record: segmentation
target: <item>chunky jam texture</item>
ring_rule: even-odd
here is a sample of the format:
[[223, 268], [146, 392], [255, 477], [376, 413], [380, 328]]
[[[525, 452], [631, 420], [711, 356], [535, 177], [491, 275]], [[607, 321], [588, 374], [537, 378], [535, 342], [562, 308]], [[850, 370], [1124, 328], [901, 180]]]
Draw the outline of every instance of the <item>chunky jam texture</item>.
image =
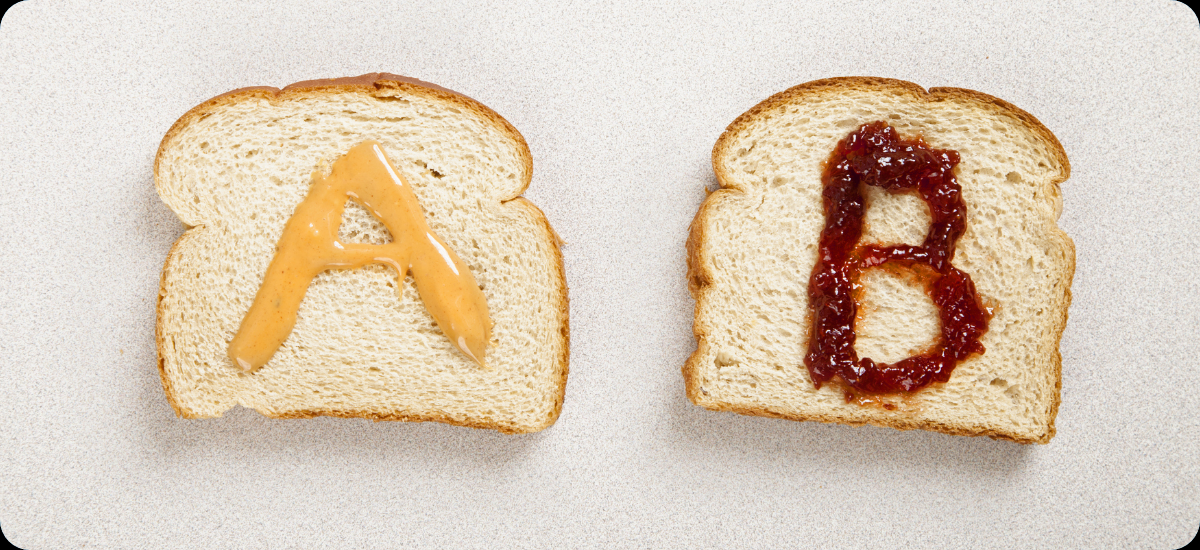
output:
[[[876, 393], [912, 392], [935, 382], [947, 382], [958, 361], [985, 350], [979, 339], [987, 330], [989, 315], [985, 313], [970, 276], [952, 266], [956, 243], [966, 229], [966, 208], [953, 172], [960, 159], [956, 151], [932, 149], [919, 138], [904, 141], [886, 122], [866, 123], [839, 143], [828, 160], [823, 176], [823, 200], [826, 222], [819, 242], [819, 255], [808, 287], [813, 325], [805, 362], [816, 388], [838, 376], [857, 392]], [[929, 351], [891, 364], [876, 363], [869, 358], [859, 359], [854, 348], [857, 304], [853, 295], [861, 270], [891, 262], [910, 268], [925, 266], [932, 275], [924, 278], [927, 291], [940, 312], [941, 330], [939, 339]], [[933, 220], [922, 246], [857, 246], [862, 233], [865, 208], [862, 185], [872, 185], [894, 192], [916, 192], [928, 205]]]

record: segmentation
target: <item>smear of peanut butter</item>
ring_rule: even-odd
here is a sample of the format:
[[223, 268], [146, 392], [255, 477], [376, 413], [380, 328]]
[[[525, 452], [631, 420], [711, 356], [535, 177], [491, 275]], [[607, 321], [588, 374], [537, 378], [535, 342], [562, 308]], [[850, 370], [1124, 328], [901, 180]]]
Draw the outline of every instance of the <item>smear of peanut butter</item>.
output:
[[[396, 272], [399, 290], [407, 274], [411, 272], [421, 301], [446, 336], [466, 355], [486, 369], [484, 359], [492, 328], [486, 301], [470, 270], [427, 225], [420, 204], [408, 183], [394, 170], [378, 141], [368, 140], [356, 146], [335, 162], [328, 177], [314, 172], [312, 188], [287, 223], [261, 287], [229, 347], [229, 357], [245, 371], [253, 371], [267, 363], [293, 330], [300, 305], [313, 277], [328, 269], [353, 269], [376, 263], [391, 266]], [[346, 199], [356, 201], [383, 222], [393, 237], [393, 242], [381, 245], [340, 243], [337, 238]]]

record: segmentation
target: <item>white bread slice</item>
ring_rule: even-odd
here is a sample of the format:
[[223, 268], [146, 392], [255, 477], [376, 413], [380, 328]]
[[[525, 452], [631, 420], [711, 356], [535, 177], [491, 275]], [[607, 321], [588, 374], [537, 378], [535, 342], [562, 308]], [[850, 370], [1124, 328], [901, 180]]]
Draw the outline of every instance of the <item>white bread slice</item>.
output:
[[[502, 117], [474, 100], [431, 84], [390, 74], [371, 74], [353, 78], [302, 82], [283, 88], [243, 88], [206, 101], [180, 118], [163, 139], [154, 165], [157, 193], [188, 227], [169, 254], [162, 273], [157, 329], [160, 372], [166, 396], [180, 417], [212, 418], [239, 404], [275, 418], [305, 418], [319, 415], [405, 421], [433, 421], [517, 433], [539, 431], [554, 423], [561, 411], [568, 368], [568, 303], [558, 238], [539, 209], [520, 196], [531, 181], [532, 159], [524, 138]], [[484, 292], [494, 327], [485, 370], [459, 351], [429, 317], [408, 276], [398, 294], [394, 270], [380, 266], [324, 272], [313, 280], [300, 308], [294, 330], [266, 366], [250, 374], [232, 365], [226, 350], [259, 287], [286, 222], [309, 189], [315, 169], [327, 172], [333, 161], [368, 138], [380, 141], [395, 168], [412, 185], [430, 226], [463, 260]], [[384, 243], [391, 239], [385, 227], [356, 203], [348, 203], [339, 235], [346, 242]]]
[[[1053, 436], [1061, 386], [1059, 342], [1066, 323], [1074, 265], [1074, 243], [1055, 225], [1062, 207], [1059, 185], [1069, 177], [1069, 162], [1058, 140], [1035, 117], [997, 98], [969, 90], [949, 88], [924, 89], [909, 82], [879, 78], [851, 77], [808, 82], [770, 97], [735, 120], [717, 141], [713, 153], [713, 167], [721, 187], [705, 200], [693, 222], [688, 243], [689, 287], [696, 302], [694, 325], [697, 348], [683, 369], [689, 399], [707, 409], [779, 418], [928, 430], [961, 435], [983, 435], [1025, 443], [1047, 443]], [[967, 207], [967, 225], [951, 264], [970, 275], [985, 304], [995, 311], [982, 342], [987, 351], [958, 363], [949, 381], [906, 394], [878, 396], [847, 402], [844, 386], [831, 383], [816, 390], [804, 363], [809, 337], [808, 287], [825, 218], [822, 203], [822, 169], [838, 142], [864, 123], [884, 120], [905, 137], [922, 136], [932, 148], [957, 150], [962, 159], [955, 172]], [[877, 268], [863, 272], [855, 348], [860, 356], [890, 363], [919, 352], [934, 341], [940, 325], [936, 308], [920, 286]], [[927, 206], [915, 195], [890, 193], [869, 186], [863, 243], [920, 245], [931, 222]]]

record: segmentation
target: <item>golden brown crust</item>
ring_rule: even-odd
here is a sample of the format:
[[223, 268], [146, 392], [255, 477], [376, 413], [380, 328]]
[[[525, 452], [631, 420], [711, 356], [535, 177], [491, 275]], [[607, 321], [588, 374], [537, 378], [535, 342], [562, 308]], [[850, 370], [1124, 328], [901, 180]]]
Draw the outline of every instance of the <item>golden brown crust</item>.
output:
[[517, 197], [508, 202], [513, 202], [526, 208], [545, 229], [551, 246], [555, 262], [555, 269], [558, 279], [561, 284], [558, 297], [559, 311], [563, 320], [560, 326], [560, 334], [563, 340], [563, 347], [558, 362], [558, 368], [559, 372], [557, 388], [557, 394], [553, 411], [544, 425], [532, 431], [538, 431], [553, 424], [561, 413], [561, 409], [565, 399], [565, 391], [569, 370], [570, 331], [569, 326], [569, 296], [561, 249], [561, 239], [553, 229], [543, 211], [533, 203], [523, 197]]
[[730, 412], [750, 416], [759, 416], [798, 421], [812, 421], [856, 426], [871, 425], [904, 431], [916, 429], [960, 436], [985, 436], [998, 440], [1006, 440], [1024, 444], [1037, 443], [1047, 443], [1053, 435], [1053, 425], [1048, 436], [1040, 438], [1023, 438], [1017, 435], [989, 429], [969, 429], [949, 424], [934, 421], [914, 420], [901, 417], [890, 417], [885, 422], [873, 419], [861, 420], [854, 420], [824, 415], [795, 415], [770, 410], [766, 408], [738, 407], [717, 403], [710, 404], [696, 403], [708, 410]]
[[[687, 242], [688, 286], [695, 303], [694, 316], [698, 316], [712, 277], [705, 267], [709, 264], [705, 256], [706, 231], [713, 208], [727, 193], [746, 192], [729, 175], [720, 161], [726, 154], [734, 135], [766, 113], [803, 95], [854, 90], [888, 91], [895, 94], [907, 94], [926, 101], [965, 101], [1015, 117], [1042, 139], [1061, 168], [1059, 176], [1052, 179], [1045, 190], [1048, 197], [1060, 197], [1060, 185], [1070, 176], [1070, 164], [1062, 144], [1036, 117], [1001, 99], [976, 91], [958, 88], [924, 88], [911, 82], [879, 77], [837, 77], [807, 82], [770, 96], [735, 119], [718, 138], [711, 155], [714, 171], [721, 187], [705, 199], [691, 224]], [[1048, 443], [1056, 432], [1054, 422], [1061, 399], [1061, 355], [1059, 348], [1071, 299], [1070, 287], [1075, 268], [1075, 250], [1072, 240], [1055, 225], [1061, 245], [1067, 253], [1066, 293], [1060, 320], [1052, 329], [1056, 334], [1052, 368], [1056, 381], [1047, 431], [1041, 438], [1030, 438], [983, 428], [975, 429], [927, 420], [917, 420], [891, 415], [881, 419], [850, 420], [829, 415], [788, 414], [763, 408], [741, 407], [706, 400], [696, 373], [700, 358], [708, 347], [706, 329], [694, 321], [693, 328], [698, 348], [689, 358], [682, 369], [687, 396], [696, 405], [712, 410], [801, 421], [813, 421], [854, 425], [869, 424], [901, 430], [919, 429], [955, 435], [982, 436], [1024, 443]], [[1062, 210], [1060, 201], [1056, 206], [1056, 214]]]
[[178, 256], [178, 251], [185, 238], [190, 231], [186, 231], [173, 245], [166, 257], [160, 277], [160, 288], [156, 304], [156, 319], [155, 334], [157, 358], [157, 364], [164, 391], [168, 401], [179, 417], [184, 418], [198, 418], [192, 412], [183, 408], [178, 400], [177, 395], [165, 368], [165, 339], [162, 320], [164, 315], [163, 300], [166, 294], [167, 275], [168, 269]]
[[324, 88], [335, 86], [350, 86], [364, 87], [375, 86], [380, 82], [394, 82], [410, 84], [465, 97], [465, 95], [432, 83], [413, 78], [391, 73], [381, 72], [377, 73], [370, 73], [353, 77], [344, 77], [329, 79], [316, 79], [296, 82], [285, 86], [282, 90]]
[[434, 413], [423, 415], [409, 415], [385, 411], [363, 410], [310, 409], [306, 410], [279, 412], [263, 411], [258, 412], [270, 418], [281, 419], [309, 419], [322, 416], [351, 419], [365, 419], [377, 422], [386, 421], [413, 422], [436, 422], [478, 429], [491, 429], [507, 434], [531, 433], [542, 430], [549, 425], [534, 429], [528, 429], [508, 423], [479, 421], [464, 417], [455, 417], [439, 413]]
[[[188, 111], [175, 122], [162, 139], [155, 159], [153, 171], [155, 182], [161, 195], [159, 168], [166, 147], [183, 128], [223, 106], [253, 98], [261, 98], [273, 101], [327, 94], [363, 93], [377, 97], [387, 97], [399, 90], [427, 95], [452, 102], [489, 120], [501, 128], [505, 134], [517, 143], [525, 175], [521, 189], [501, 202], [514, 202], [530, 211], [546, 229], [546, 239], [554, 252], [556, 273], [561, 287], [559, 308], [564, 318], [560, 331], [563, 338], [563, 348], [558, 361], [559, 372], [554, 407], [541, 425], [527, 427], [496, 421], [465, 419], [438, 413], [411, 415], [385, 411], [340, 411], [329, 409], [290, 411], [283, 413], [259, 412], [272, 418], [311, 418], [319, 416], [414, 422], [432, 421], [474, 428], [492, 429], [509, 434], [538, 432], [554, 424], [561, 412], [569, 367], [569, 307], [564, 269], [559, 239], [542, 211], [532, 203], [520, 196], [530, 185], [532, 173], [532, 156], [524, 137], [504, 118], [481, 103], [464, 95], [428, 82], [389, 73], [371, 73], [354, 77], [301, 81], [279, 88], [258, 86], [235, 89], [207, 100]], [[156, 308], [156, 344], [159, 371], [166, 398], [180, 418], [198, 418], [195, 414], [181, 406], [164, 366], [163, 301], [166, 291], [166, 274], [169, 266], [177, 259], [179, 245], [193, 230], [202, 229], [202, 225], [188, 228], [168, 253], [160, 280], [160, 290]]]

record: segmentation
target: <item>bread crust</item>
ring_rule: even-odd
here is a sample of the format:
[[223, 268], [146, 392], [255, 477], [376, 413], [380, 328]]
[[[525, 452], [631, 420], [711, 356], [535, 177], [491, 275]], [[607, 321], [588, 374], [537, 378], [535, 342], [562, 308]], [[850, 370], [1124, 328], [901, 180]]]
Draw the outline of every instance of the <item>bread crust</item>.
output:
[[[496, 430], [507, 434], [530, 433], [540, 431], [554, 424], [561, 412], [569, 368], [569, 300], [559, 238], [540, 209], [520, 195], [529, 187], [532, 174], [532, 156], [526, 141], [511, 123], [490, 108], [467, 96], [440, 86], [412, 78], [389, 73], [370, 73], [353, 77], [300, 81], [281, 88], [262, 86], [243, 87], [218, 95], [192, 108], [175, 122], [160, 142], [153, 168], [156, 189], [161, 196], [163, 192], [159, 171], [166, 147], [182, 129], [220, 108], [234, 103], [261, 98], [269, 101], [340, 94], [364, 94], [376, 97], [388, 97], [391, 91], [402, 90], [407, 93], [424, 95], [451, 102], [492, 122], [506, 135], [517, 143], [525, 177], [519, 190], [500, 201], [527, 210], [545, 230], [542, 239], [555, 258], [553, 269], [560, 286], [556, 302], [563, 321], [561, 328], [562, 351], [556, 362], [558, 373], [553, 391], [553, 409], [537, 425], [525, 426], [490, 418], [480, 419], [453, 416], [441, 413], [411, 414], [382, 410], [353, 410], [313, 409], [282, 412], [258, 411], [266, 416], [274, 418], [310, 418], [321, 416], [370, 419], [375, 421], [438, 422], [466, 427]], [[168, 252], [160, 278], [160, 290], [156, 305], [156, 339], [157, 363], [167, 400], [180, 418], [200, 418], [196, 414], [182, 406], [165, 368], [164, 349], [166, 338], [163, 332], [163, 301], [166, 291], [166, 274], [178, 257], [179, 246], [195, 231], [203, 229], [204, 225], [192, 225], [185, 222], [186, 230]]]
[[706, 233], [716, 206], [729, 195], [748, 191], [732, 178], [720, 161], [728, 152], [733, 136], [775, 108], [810, 94], [836, 94], [848, 91], [887, 91], [891, 93], [906, 94], [927, 102], [956, 101], [973, 103], [984, 109], [996, 110], [1016, 118], [1046, 143], [1051, 154], [1061, 167], [1060, 175], [1052, 179], [1044, 191], [1053, 203], [1055, 219], [1062, 213], [1061, 184], [1070, 176], [1070, 163], [1060, 141], [1034, 116], [1004, 100], [969, 89], [942, 87], [926, 90], [917, 84], [901, 80], [877, 77], [837, 77], [807, 82], [770, 96], [735, 119], [718, 138], [711, 155], [714, 171], [721, 188], [711, 193], [703, 202], [691, 224], [686, 244], [688, 288], [695, 302], [693, 331], [698, 347], [682, 368], [687, 396], [695, 404], [710, 410], [801, 421], [812, 421], [860, 426], [866, 424], [903, 430], [920, 429], [953, 435], [983, 436], [1025, 444], [1049, 442], [1056, 432], [1054, 423], [1061, 400], [1061, 355], [1059, 348], [1068, 317], [1067, 313], [1072, 297], [1070, 290], [1076, 264], [1074, 242], [1055, 224], [1058, 239], [1054, 241], [1065, 253], [1067, 263], [1064, 275], [1065, 302], [1051, 327], [1055, 345], [1051, 360], [1055, 385], [1050, 408], [1048, 429], [1043, 436], [1032, 438], [1001, 431], [958, 426], [932, 420], [922, 420], [893, 415], [883, 416], [863, 414], [861, 420], [820, 414], [792, 414], [763, 407], [741, 407], [706, 399], [697, 373], [700, 359], [708, 348], [708, 331], [698, 321], [712, 278], [706, 253]]

